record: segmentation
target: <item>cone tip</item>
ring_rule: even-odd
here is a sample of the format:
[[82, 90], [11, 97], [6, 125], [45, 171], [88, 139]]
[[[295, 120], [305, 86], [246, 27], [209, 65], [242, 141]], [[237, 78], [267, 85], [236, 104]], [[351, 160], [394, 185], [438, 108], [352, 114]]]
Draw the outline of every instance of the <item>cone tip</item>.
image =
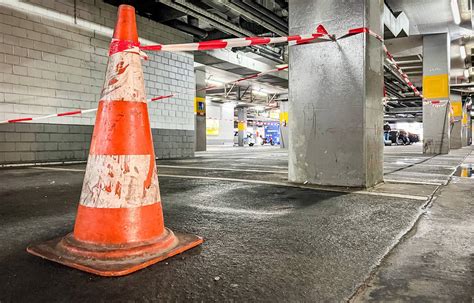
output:
[[129, 41], [138, 42], [138, 37], [136, 24], [135, 9], [132, 5], [121, 4], [118, 9], [118, 16], [116, 26], [114, 31], [113, 38], [124, 41]]
[[119, 6], [119, 11], [124, 10], [133, 10], [134, 12], [134, 7], [131, 5], [126, 4], [122, 4], [120, 5]]

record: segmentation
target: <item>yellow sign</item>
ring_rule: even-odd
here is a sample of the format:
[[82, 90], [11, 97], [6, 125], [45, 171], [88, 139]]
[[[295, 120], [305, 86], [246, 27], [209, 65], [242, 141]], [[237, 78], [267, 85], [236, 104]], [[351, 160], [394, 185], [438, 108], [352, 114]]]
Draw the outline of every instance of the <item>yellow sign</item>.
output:
[[448, 74], [439, 74], [441, 75], [425, 76], [423, 78], [423, 96], [428, 99], [438, 99], [449, 98], [449, 78]]
[[468, 116], [466, 112], [462, 112], [462, 125], [467, 126], [468, 122]]
[[460, 101], [451, 101], [451, 106], [453, 110], [453, 116], [456, 117], [461, 117], [462, 115], [462, 102]]
[[218, 136], [220, 127], [219, 120], [213, 119], [207, 119], [206, 122], [206, 134], [210, 136]]
[[288, 112], [281, 112], [280, 115], [280, 122], [282, 125], [283, 126], [287, 126], [288, 122]]
[[198, 115], [205, 116], [206, 112], [206, 107], [205, 98], [201, 97], [195, 97], [195, 105], [194, 109], [196, 114]]
[[239, 122], [238, 125], [238, 129], [239, 131], [243, 131], [246, 130], [247, 126], [246, 122]]

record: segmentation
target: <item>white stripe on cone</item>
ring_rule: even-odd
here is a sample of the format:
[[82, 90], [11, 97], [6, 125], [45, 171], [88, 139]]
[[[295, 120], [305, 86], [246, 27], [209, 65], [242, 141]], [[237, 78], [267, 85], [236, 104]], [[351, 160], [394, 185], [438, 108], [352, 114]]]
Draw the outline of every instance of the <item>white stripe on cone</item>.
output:
[[106, 73], [104, 85], [102, 92], [101, 101], [115, 101], [120, 100], [131, 101], [146, 102], [144, 79], [143, 72], [141, 66], [141, 59], [135, 52], [118, 52], [110, 56]]
[[[87, 207], [104, 208], [128, 208], [149, 205], [161, 201], [160, 196], [156, 165], [154, 163], [153, 155], [89, 155], [80, 200], [80, 204]], [[148, 188], [144, 185], [150, 181], [150, 185]]]

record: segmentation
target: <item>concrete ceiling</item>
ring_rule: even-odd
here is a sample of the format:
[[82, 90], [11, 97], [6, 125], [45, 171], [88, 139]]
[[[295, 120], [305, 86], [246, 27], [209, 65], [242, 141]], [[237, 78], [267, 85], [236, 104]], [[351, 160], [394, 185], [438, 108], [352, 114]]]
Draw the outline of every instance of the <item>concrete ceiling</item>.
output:
[[453, 23], [453, 18], [451, 12], [449, 0], [386, 0], [387, 5], [395, 12], [404, 12], [407, 16], [410, 22], [410, 35], [417, 35], [441, 32], [445, 32], [449, 24]]
[[[384, 15], [386, 45], [404, 71], [408, 74], [417, 87], [421, 87], [421, 70], [423, 57], [422, 44], [422, 35], [444, 32], [449, 32], [452, 40], [451, 53], [452, 83], [458, 83], [463, 80], [463, 73], [466, 67], [472, 66], [471, 55], [474, 48], [471, 0], [458, 0], [462, 21], [460, 25], [455, 25], [451, 11], [450, 0], [385, 0], [392, 22], [387, 27], [387, 20]], [[283, 35], [287, 33], [287, 13], [288, 0], [160, 0], [148, 1], [128, 0], [137, 5], [138, 11], [157, 21], [173, 26], [193, 34], [197, 40], [260, 35]], [[237, 52], [216, 52], [196, 53], [196, 60], [199, 64], [208, 66], [206, 70], [210, 79], [222, 82], [233, 80], [243, 76], [272, 69], [286, 59], [286, 50], [282, 48], [272, 48], [268, 47], [258, 52], [254, 49], [245, 48]], [[263, 77], [242, 85], [253, 84], [254, 88], [269, 94], [284, 93], [287, 86], [287, 72], [282, 72]], [[397, 77], [391, 74], [392, 90], [399, 88], [403, 97], [411, 97], [402, 83], [398, 83]], [[460, 44], [467, 45], [468, 60], [461, 59], [459, 49]], [[389, 33], [389, 28], [404, 28], [400, 33]], [[108, 2], [117, 4], [120, 0], [103, 0]], [[408, 31], [406, 30], [407, 18], [409, 23]], [[391, 73], [387, 70], [386, 75]]]
[[[394, 55], [399, 56], [422, 55], [422, 35], [445, 32], [449, 32], [451, 39], [451, 82], [454, 83], [464, 80], [463, 73], [465, 68], [473, 65], [470, 59], [471, 53], [471, 48], [474, 48], [474, 41], [471, 42], [470, 36], [474, 36], [470, 4], [471, 0], [458, 0], [462, 21], [460, 25], [455, 25], [449, 0], [386, 0], [387, 5], [395, 12], [403, 11], [407, 16], [410, 22], [410, 38], [405, 38], [395, 39], [387, 41], [387, 46]], [[459, 48], [460, 44], [465, 44], [468, 52], [468, 60], [465, 61], [461, 58]], [[422, 79], [413, 79], [415, 83]]]

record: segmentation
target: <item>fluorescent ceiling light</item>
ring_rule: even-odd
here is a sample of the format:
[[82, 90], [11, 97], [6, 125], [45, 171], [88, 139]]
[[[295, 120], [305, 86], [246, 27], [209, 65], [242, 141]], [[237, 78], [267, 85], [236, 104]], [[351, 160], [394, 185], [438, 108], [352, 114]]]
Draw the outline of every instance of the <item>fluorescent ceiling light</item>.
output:
[[459, 7], [458, 2], [458, 0], [451, 0], [451, 8], [454, 20], [454, 23], [458, 25], [461, 23], [461, 19]]
[[464, 72], [464, 76], [467, 80], [469, 78], [470, 74], [468, 69], [465, 69]]
[[210, 85], [219, 86], [224, 84], [221, 82], [212, 80], [206, 79], [206, 83]]
[[253, 91], [252, 90], [253, 94], [258, 95], [263, 97], [267, 97], [267, 93], [266, 93], [262, 91]]
[[463, 60], [466, 59], [467, 56], [466, 49], [465, 45], [461, 45], [460, 48], [460, 53], [461, 57]]

